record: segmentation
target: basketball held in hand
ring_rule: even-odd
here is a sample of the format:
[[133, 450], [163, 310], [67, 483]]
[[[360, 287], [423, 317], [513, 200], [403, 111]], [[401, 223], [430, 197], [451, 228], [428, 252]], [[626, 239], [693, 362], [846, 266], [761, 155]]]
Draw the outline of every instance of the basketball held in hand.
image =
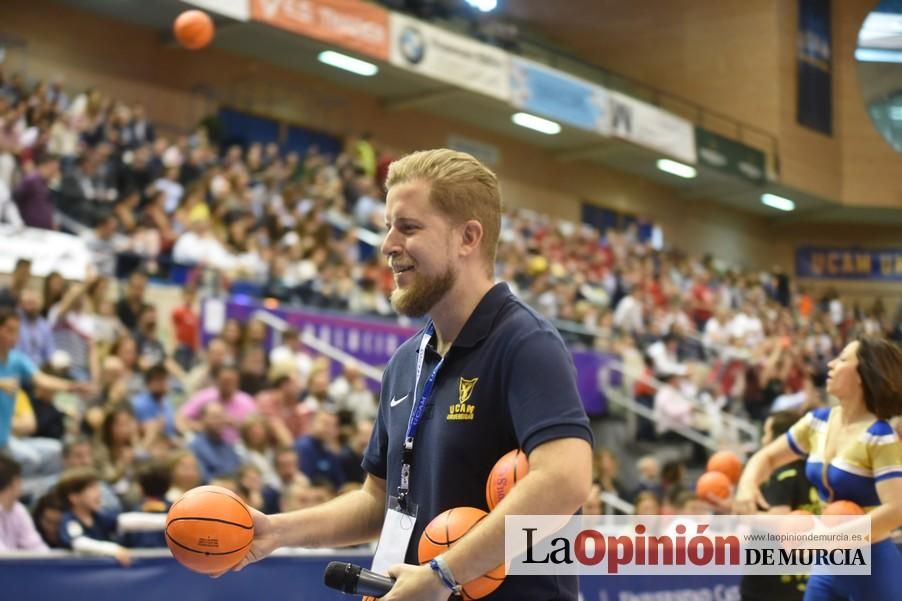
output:
[[498, 460], [490, 473], [486, 483], [486, 500], [489, 511], [493, 510], [510, 491], [529, 471], [529, 466], [526, 454], [522, 450], [516, 449], [507, 453]]
[[717, 503], [725, 501], [732, 495], [732, 484], [729, 478], [719, 471], [708, 471], [701, 476], [698, 480], [696, 488], [696, 493], [699, 498], [713, 503]]
[[707, 470], [720, 472], [727, 476], [734, 485], [738, 483], [742, 473], [743, 467], [742, 462], [734, 452], [728, 451], [719, 451], [711, 456], [707, 463]]
[[[429, 524], [421, 536], [418, 548], [418, 558], [421, 565], [428, 562], [452, 547], [476, 525], [489, 514], [481, 509], [470, 507], [458, 507], [447, 510], [435, 517]], [[506, 573], [503, 563], [487, 574], [464, 584], [462, 599], [466, 601], [479, 599], [488, 595], [498, 588], [504, 580]]]
[[244, 558], [253, 540], [254, 534], [253, 520], [250, 511], [242, 499], [230, 490], [216, 486], [201, 486], [188, 491], [174, 503], [168, 512], [165, 531], [167, 544], [173, 556], [188, 569], [203, 574], [215, 574], [231, 569]]

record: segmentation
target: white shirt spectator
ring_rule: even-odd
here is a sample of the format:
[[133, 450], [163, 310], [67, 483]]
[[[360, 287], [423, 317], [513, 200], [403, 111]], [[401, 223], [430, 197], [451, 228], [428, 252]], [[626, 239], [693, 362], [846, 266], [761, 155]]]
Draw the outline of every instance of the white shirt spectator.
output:
[[664, 340], [659, 340], [648, 347], [647, 353], [654, 363], [655, 372], [659, 374], [667, 374], [686, 375], [688, 370], [686, 366], [679, 362], [676, 353], [669, 350]]
[[13, 200], [9, 189], [6, 183], [0, 178], [0, 223], [8, 224], [18, 228], [25, 226], [17, 207]]
[[656, 433], [661, 434], [679, 425], [692, 428], [694, 404], [682, 394], [679, 389], [670, 384], [665, 384], [659, 388], [655, 396], [653, 409], [656, 423]]
[[632, 294], [628, 294], [621, 299], [616, 308], [613, 317], [614, 325], [618, 328], [624, 331], [634, 333], [642, 332], [643, 328], [643, 309], [641, 304]]
[[173, 249], [173, 258], [176, 263], [190, 265], [202, 264], [219, 269], [230, 270], [236, 266], [236, 260], [216, 238], [211, 234], [200, 235], [192, 231], [187, 231], [179, 237]]

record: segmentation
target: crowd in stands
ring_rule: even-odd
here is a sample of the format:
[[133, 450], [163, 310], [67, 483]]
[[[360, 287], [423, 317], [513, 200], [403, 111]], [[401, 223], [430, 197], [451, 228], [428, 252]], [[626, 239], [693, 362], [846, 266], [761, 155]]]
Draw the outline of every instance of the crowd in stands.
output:
[[[204, 482], [227, 486], [264, 512], [286, 511], [319, 503], [362, 483], [360, 459], [371, 433], [378, 400], [354, 365], [333, 379], [329, 360], [304, 347], [297, 331], [286, 332], [277, 348], [266, 350], [267, 325], [229, 320], [219, 335], [202, 346], [197, 305], [203, 273], [216, 272], [221, 287], [241, 280], [254, 283], [259, 294], [283, 303], [370, 316], [390, 317], [391, 274], [374, 247], [361, 242], [358, 228], [376, 233], [382, 229], [383, 179], [394, 153], [379, 151], [367, 134], [348, 140], [344, 152], [332, 158], [316, 149], [284, 153], [277, 144], [220, 147], [214, 129], [200, 127], [188, 135], [168, 138], [158, 134], [144, 107], [117, 101], [93, 89], [70, 95], [59, 81], [27, 84], [21, 76], [0, 73], [0, 221], [13, 225], [70, 231], [85, 238], [96, 269], [84, 282], [70, 282], [54, 272], [36, 286], [28, 259], [19, 260], [8, 286], [0, 289], [0, 398], [13, 408], [0, 422], [0, 516], [0, 549], [66, 547], [129, 559], [126, 547], [162, 545], [159, 531], [118, 535], [131, 512], [162, 514], [185, 491]], [[651, 246], [635, 227], [605, 231], [523, 211], [509, 211], [503, 220], [496, 274], [537, 311], [557, 322], [569, 344], [620, 355], [634, 397], [654, 409], [658, 422], [640, 422], [637, 437], [655, 441], [676, 424], [710, 431], [715, 425], [698, 400], [761, 423], [775, 411], [801, 411], [825, 403], [825, 364], [858, 334], [882, 334], [902, 340], [902, 310], [850, 305], [833, 292], [816, 297], [778, 270], [758, 272]], [[618, 482], [617, 455], [599, 451], [596, 488], [585, 512], [600, 512], [599, 492], [609, 492], [635, 503], [637, 512], [698, 510], [679, 461], [662, 467], [652, 455], [638, 461], [639, 489], [628, 490]], [[195, 266], [198, 277], [185, 285], [183, 302], [168, 316], [146, 301], [148, 278], [167, 278], [174, 265]], [[172, 344], [159, 335], [163, 319], [171, 322]]]

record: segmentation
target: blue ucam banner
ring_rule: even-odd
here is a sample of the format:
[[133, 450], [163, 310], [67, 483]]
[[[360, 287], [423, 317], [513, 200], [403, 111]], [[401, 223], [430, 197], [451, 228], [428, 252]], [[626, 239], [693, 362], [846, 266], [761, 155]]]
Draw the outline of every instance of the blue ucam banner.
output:
[[902, 281], [902, 249], [871, 249], [804, 246], [796, 248], [795, 257], [796, 276], [802, 278], [895, 281]]
[[[164, 601], [351, 601], [361, 599], [324, 587], [323, 575], [329, 561], [345, 561], [364, 566], [370, 566], [370, 557], [327, 555], [329, 556], [270, 557], [239, 572], [214, 579], [188, 571], [169, 557], [137, 558], [129, 569], [121, 567], [113, 560], [66, 557], [49, 559], [0, 559], [0, 581], [3, 591], [0, 598], [11, 601]], [[637, 601], [660, 600], [740, 601], [739, 578], [728, 576], [637, 577], [617, 575], [580, 578], [581, 601]]]
[[798, 23], [796, 57], [797, 61], [797, 121], [802, 125], [827, 135], [832, 135], [832, 60], [831, 37], [831, 0], [798, 0]]
[[607, 91], [601, 87], [534, 62], [514, 57], [511, 62], [510, 72], [511, 84], [511, 102], [517, 107], [542, 116], [561, 121], [588, 131], [606, 134], [610, 128], [609, 99]]

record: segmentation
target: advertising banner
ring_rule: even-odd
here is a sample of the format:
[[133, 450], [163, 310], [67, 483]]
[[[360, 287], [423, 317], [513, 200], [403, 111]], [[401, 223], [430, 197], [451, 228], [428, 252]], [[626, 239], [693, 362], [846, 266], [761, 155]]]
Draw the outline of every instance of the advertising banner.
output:
[[610, 99], [610, 135], [658, 151], [687, 163], [695, 164], [697, 160], [694, 126], [691, 122], [654, 106], [620, 93], [611, 91], [609, 95]]
[[697, 126], [695, 130], [698, 160], [700, 164], [718, 169], [734, 176], [759, 184], [764, 182], [766, 177], [765, 156], [764, 152]]
[[388, 60], [389, 36], [388, 11], [376, 5], [356, 0], [251, 0], [251, 15], [254, 20], [298, 34], [325, 42], [381, 60]]
[[509, 100], [509, 55], [502, 50], [461, 36], [393, 12], [390, 19], [391, 28], [390, 62], [400, 67], [443, 82], [506, 101]]
[[795, 255], [796, 276], [802, 278], [895, 281], [902, 281], [902, 249], [877, 249], [841, 248], [802, 246], [797, 248]]
[[799, 13], [796, 50], [797, 66], [797, 120], [799, 124], [828, 135], [832, 134], [832, 61], [831, 38], [831, 0], [798, 0], [798, 9]]
[[610, 126], [609, 103], [608, 93], [604, 88], [532, 61], [513, 57], [511, 64], [511, 103], [529, 112], [556, 120], [589, 131], [607, 134]]
[[182, 0], [182, 2], [238, 20], [243, 21], [248, 21], [250, 15], [249, 0]]

